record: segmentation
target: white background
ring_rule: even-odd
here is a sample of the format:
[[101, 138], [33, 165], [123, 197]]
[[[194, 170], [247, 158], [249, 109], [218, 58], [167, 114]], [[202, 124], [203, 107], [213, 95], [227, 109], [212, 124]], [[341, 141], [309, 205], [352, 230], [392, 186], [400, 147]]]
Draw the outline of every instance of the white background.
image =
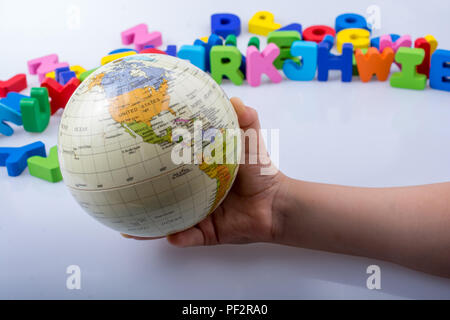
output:
[[[85, 214], [71, 196], [63, 183], [53, 184], [31, 177], [27, 170], [17, 178], [8, 177], [5, 168], [0, 168], [0, 298], [302, 298], [450, 298], [450, 280], [419, 273], [388, 263], [375, 260], [265, 244], [183, 249], [172, 248], [163, 240], [144, 242], [123, 239], [119, 234], [101, 225]], [[361, 186], [398, 186], [450, 181], [450, 125], [450, 93], [429, 89], [419, 92], [391, 88], [388, 83], [361, 83], [356, 77], [352, 83], [340, 83], [338, 74], [333, 74], [328, 83], [284, 81], [280, 84], [265, 83], [257, 89], [244, 84], [241, 88], [225, 82], [224, 87], [229, 96], [236, 95], [258, 110], [264, 128], [280, 129], [281, 141], [280, 152], [281, 170], [292, 177], [311, 181]], [[139, 23], [148, 23], [149, 29], [163, 32], [164, 44], [191, 44], [197, 38], [210, 34], [210, 15], [219, 12], [237, 13], [242, 19], [243, 35], [237, 39], [239, 47], [244, 50], [248, 39], [247, 22], [256, 11], [268, 10], [274, 13], [278, 22], [284, 25], [294, 22], [302, 23], [304, 28], [313, 24], [333, 25], [336, 15], [347, 12], [365, 13], [368, 6], [374, 4], [381, 8], [381, 29], [377, 35], [388, 33], [411, 34], [413, 39], [429, 34], [435, 35], [443, 49], [450, 49], [450, 10], [446, 1], [347, 1], [200, 1], [0, 1], [1, 80], [26, 71], [26, 61], [51, 53], [59, 53], [60, 60], [90, 68], [96, 67], [107, 52], [121, 47], [120, 32]], [[27, 133], [16, 127], [13, 137], [0, 136], [0, 146], [19, 146], [42, 139], [48, 148], [55, 145], [60, 115], [53, 116], [49, 128], [42, 134]], [[366, 268], [373, 263], [381, 266], [383, 290], [371, 291], [366, 288]], [[79, 264], [82, 272], [82, 290], [66, 290], [66, 267]], [[80, 9], [80, 23], [78, 28], [70, 6]], [[36, 84], [36, 76], [28, 76], [30, 84]]]

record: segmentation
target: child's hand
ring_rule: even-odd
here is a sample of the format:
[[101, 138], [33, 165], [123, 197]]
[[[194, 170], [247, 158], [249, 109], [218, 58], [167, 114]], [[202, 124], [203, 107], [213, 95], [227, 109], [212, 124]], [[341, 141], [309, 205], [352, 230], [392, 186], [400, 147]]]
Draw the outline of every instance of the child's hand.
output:
[[[386, 260], [424, 271], [450, 278], [450, 183], [412, 187], [392, 188], [362, 188], [312, 183], [288, 178], [278, 171], [275, 175], [261, 175], [262, 165], [242, 164], [240, 168], [235, 182], [226, 199], [213, 213], [194, 227], [182, 232], [168, 236], [169, 242], [179, 247], [233, 243], [270, 242], [287, 245], [369, 257]], [[240, 125], [243, 130], [253, 129], [258, 130], [260, 126], [256, 111], [245, 106], [239, 99], [235, 98], [231, 100], [238, 116]], [[260, 141], [259, 146], [260, 150], [259, 155], [266, 153], [264, 143]], [[137, 239], [151, 239], [133, 237], [125, 235], [125, 237]], [[244, 151], [248, 158], [249, 149]]]
[[[279, 226], [273, 209], [275, 196], [286, 177], [279, 171], [274, 175], [261, 175], [262, 165], [256, 164], [252, 165], [242, 164], [239, 169], [236, 180], [226, 199], [222, 203], [212, 214], [192, 228], [179, 233], [168, 236], [169, 243], [181, 247], [230, 243], [273, 242]], [[244, 130], [253, 129], [259, 132], [260, 125], [257, 113], [254, 109], [245, 106], [240, 99], [232, 97], [231, 101], [238, 116], [240, 127]], [[259, 145], [261, 155], [267, 152], [264, 143], [260, 138]], [[141, 240], [153, 239], [135, 237], [124, 235], [126, 237]], [[249, 151], [247, 146], [245, 153], [247, 160]]]

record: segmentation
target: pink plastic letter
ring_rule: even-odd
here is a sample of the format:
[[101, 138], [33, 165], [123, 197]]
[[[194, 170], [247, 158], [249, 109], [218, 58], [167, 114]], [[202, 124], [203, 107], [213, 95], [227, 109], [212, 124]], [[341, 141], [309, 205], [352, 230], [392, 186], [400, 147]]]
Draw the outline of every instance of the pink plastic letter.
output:
[[53, 71], [58, 68], [64, 67], [68, 67], [69, 65], [68, 63], [64, 62], [59, 63], [58, 54], [52, 54], [45, 56], [27, 61], [28, 69], [29, 73], [33, 75], [38, 74], [39, 80], [41, 83], [44, 79], [46, 74]]
[[380, 37], [380, 41], [379, 50], [381, 52], [385, 49], [383, 48], [389, 47], [393, 49], [394, 53], [396, 53], [400, 47], [411, 47], [412, 45], [411, 35], [405, 35], [399, 38], [397, 41], [393, 42], [390, 35], [384, 35]]
[[282, 76], [273, 64], [274, 60], [278, 57], [280, 53], [280, 49], [273, 43], [269, 43], [261, 54], [255, 46], [248, 46], [247, 51], [246, 74], [248, 83], [254, 87], [259, 86], [261, 82], [261, 75], [265, 74], [269, 77], [272, 82], [277, 83], [282, 82]]
[[[396, 53], [400, 47], [412, 47], [412, 43], [411, 36], [409, 35], [405, 35], [399, 38], [397, 41], [393, 42], [391, 36], [389, 35], [384, 35], [380, 37], [379, 51], [382, 52], [387, 47], [393, 49], [394, 53]], [[395, 62], [397, 66], [401, 69], [401, 64]]]
[[162, 45], [162, 36], [160, 32], [156, 31], [149, 33], [148, 28], [146, 24], [140, 24], [136, 26], [124, 31], [121, 33], [122, 43], [128, 45], [134, 43], [136, 50], [140, 51], [144, 49], [145, 46], [150, 45], [157, 47]]

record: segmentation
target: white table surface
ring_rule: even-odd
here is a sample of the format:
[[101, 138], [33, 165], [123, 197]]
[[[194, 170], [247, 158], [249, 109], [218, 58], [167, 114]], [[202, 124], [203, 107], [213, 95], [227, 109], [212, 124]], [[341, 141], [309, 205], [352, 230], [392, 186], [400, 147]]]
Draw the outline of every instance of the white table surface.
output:
[[[181, 249], [169, 246], [165, 240], [142, 242], [123, 239], [119, 234], [101, 225], [83, 212], [62, 183], [51, 184], [30, 176], [27, 169], [20, 177], [8, 178], [5, 167], [0, 169], [0, 298], [177, 298], [367, 298], [380, 299], [403, 298], [450, 298], [450, 280], [431, 276], [377, 260], [264, 244]], [[351, 83], [340, 83], [338, 75], [333, 75], [328, 83], [284, 81], [280, 84], [264, 84], [257, 89], [245, 84], [239, 88], [227, 82], [223, 87], [230, 96], [236, 95], [258, 110], [263, 128], [281, 129], [280, 167], [288, 176], [311, 181], [360, 186], [398, 186], [450, 181], [450, 93], [429, 89], [417, 92], [391, 88], [388, 83], [372, 82], [364, 85], [357, 78]], [[196, 38], [208, 35], [210, 15], [219, 11], [239, 14], [243, 23], [243, 35], [238, 38], [238, 46], [244, 49], [249, 38], [247, 22], [255, 12], [264, 9], [274, 12], [278, 23], [300, 22], [305, 27], [314, 24], [334, 25], [334, 19], [339, 13], [352, 12], [364, 14], [368, 5], [377, 4], [381, 10], [381, 29], [377, 33], [411, 34], [414, 39], [430, 33], [438, 39], [441, 48], [450, 49], [450, 10], [446, 1], [428, 0], [424, 6], [422, 1], [343, 0], [339, 1], [221, 1], [72, 1], [0, 1], [1, 80], [26, 70], [26, 60], [57, 52], [61, 60], [92, 69], [108, 51], [121, 47], [120, 32], [143, 21], [163, 34], [164, 44], [191, 44]], [[47, 150], [55, 144], [61, 114], [57, 113], [45, 133], [33, 134], [16, 127], [13, 137], [0, 136], [0, 146], [19, 146], [40, 140], [46, 143]], [[82, 290], [66, 290], [66, 267], [79, 264], [82, 274]], [[368, 290], [366, 268], [373, 263], [382, 267], [381, 290]], [[72, 13], [79, 9], [80, 25], [76, 24]], [[36, 76], [28, 76], [29, 83], [36, 85]]]

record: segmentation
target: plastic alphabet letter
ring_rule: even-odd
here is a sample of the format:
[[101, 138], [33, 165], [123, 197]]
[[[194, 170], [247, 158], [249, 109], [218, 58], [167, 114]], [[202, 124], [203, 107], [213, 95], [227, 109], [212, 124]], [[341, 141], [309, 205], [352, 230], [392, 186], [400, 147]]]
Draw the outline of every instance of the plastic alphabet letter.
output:
[[101, 59], [101, 65], [104, 65], [113, 61], [127, 56], [134, 55], [137, 53], [134, 51], [126, 51], [124, 52], [118, 53], [105, 56]]
[[178, 53], [178, 58], [188, 60], [194, 65], [200, 69], [204, 71], [205, 71], [205, 48], [204, 46], [196, 45], [182, 45]]
[[327, 35], [323, 38], [322, 42], [325, 42], [329, 44], [329, 45], [331, 49], [334, 45], [334, 39], [335, 41], [334, 37], [331, 36], [331, 35]]
[[6, 98], [0, 99], [0, 133], [7, 136], [11, 136], [14, 132], [12, 128], [4, 122], [11, 122], [19, 126], [22, 125], [22, 116], [20, 110], [20, 100], [27, 97], [27, 96], [14, 92], [9, 92]]
[[50, 117], [50, 108], [48, 92], [47, 88], [38, 87], [40, 88], [32, 88], [31, 91], [30, 98], [24, 98], [20, 100], [20, 105], [22, 116], [23, 125], [25, 130], [29, 132], [43, 132], [47, 127], [49, 123]]
[[80, 78], [81, 74], [85, 72], [87, 70], [82, 67], [83, 66], [77, 65], [73, 65], [75, 66], [71, 66], [70, 69], [71, 71], [75, 72], [77, 78]]
[[410, 89], [420, 90], [424, 90], [426, 86], [427, 79], [426, 75], [418, 74], [416, 70], [417, 66], [423, 62], [425, 55], [424, 49], [400, 47], [395, 56], [396, 62], [400, 63], [402, 67], [401, 72], [397, 72], [392, 75], [390, 79], [390, 83], [392, 87]]
[[39, 156], [46, 157], [45, 145], [40, 141], [31, 144], [16, 148], [6, 147], [0, 147], [0, 166], [6, 166], [7, 170], [9, 176], [15, 177], [20, 175], [27, 166], [27, 159], [33, 156]]
[[162, 45], [162, 36], [160, 32], [156, 31], [149, 33], [148, 28], [146, 24], [140, 24], [126, 30], [121, 33], [122, 43], [126, 45], [134, 44], [137, 51], [143, 50], [146, 45], [152, 45], [156, 47]]
[[235, 35], [231, 34], [227, 36], [225, 40], [225, 45], [228, 46], [237, 46], [237, 40]]
[[[385, 35], [380, 37], [379, 51], [382, 52], [387, 47], [389, 47], [393, 49], [394, 53], [397, 53], [398, 49], [402, 47], [408, 47], [408, 48], [412, 46], [412, 41], [410, 36], [409, 35], [405, 35], [400, 37], [396, 40], [389, 35]], [[400, 69], [402, 67], [399, 63], [395, 62]]]
[[211, 34], [206, 43], [200, 40], [195, 40], [194, 45], [204, 46], [205, 50], [205, 57], [204, 55], [205, 61], [205, 71], [210, 71], [210, 51], [213, 46], [220, 46], [224, 45], [222, 40], [219, 36], [215, 34]]
[[8, 92], [19, 92], [27, 88], [27, 82], [26, 75], [24, 74], [17, 74], [8, 80], [4, 81], [0, 81], [0, 98], [5, 97], [7, 96]]
[[370, 45], [370, 32], [365, 29], [361, 29], [349, 28], [350, 29], [345, 29], [339, 32], [336, 37], [336, 48], [339, 53], [342, 53], [342, 47], [344, 43], [353, 43], [354, 50], [368, 48]]
[[148, 54], [161, 54], [166, 55], [168, 54], [164, 51], [154, 48], [146, 48], [139, 52], [141, 54], [147, 53]]
[[58, 159], [57, 146], [55, 146], [50, 149], [49, 154], [47, 158], [40, 156], [35, 156], [28, 158], [27, 162], [29, 170], [30, 175], [53, 183], [58, 182], [62, 180], [62, 176]]
[[357, 28], [365, 29], [369, 31], [370, 31], [370, 28], [368, 27], [366, 19], [362, 16], [358, 14], [351, 13], [348, 13], [340, 15], [336, 18], [335, 25], [335, 29], [338, 34], [342, 29]]
[[135, 51], [133, 52], [138, 53], [137, 50], [136, 50], [129, 48], [118, 48], [120, 49], [116, 49], [109, 52], [108, 55], [110, 55], [120, 53], [131, 51]]
[[436, 50], [438, 46], [438, 43], [434, 36], [430, 35], [427, 35], [424, 37], [430, 45], [430, 55], [432, 55]]
[[283, 65], [283, 71], [288, 79], [292, 80], [301, 81], [309, 81], [314, 79], [316, 73], [317, 65], [317, 54], [318, 46], [316, 42], [308, 41], [297, 41], [292, 44], [291, 51], [292, 56], [301, 56], [301, 64], [297, 64], [297, 63], [291, 60], [286, 60]]
[[176, 57], [177, 57], [177, 46], [175, 45], [168, 45], [166, 49], [166, 53], [171, 56]]
[[[86, 69], [79, 65], [73, 65], [75, 66], [70, 66], [69, 70], [75, 72], [76, 77], [80, 79], [82, 73], [86, 72]], [[45, 78], [49, 78], [56, 79], [55, 74], [56, 69], [55, 71], [50, 72], [45, 75]]]
[[423, 49], [425, 52], [425, 56], [423, 62], [418, 66], [417, 67], [417, 72], [426, 75], [428, 79], [429, 77], [430, 68], [431, 56], [431, 47], [429, 42], [424, 38], [417, 38], [415, 42], [414, 47]]
[[326, 41], [322, 41], [318, 46], [318, 81], [328, 81], [328, 76], [329, 70], [341, 70], [341, 78], [342, 82], [352, 82], [352, 71], [353, 49], [353, 45], [349, 43], [343, 45], [342, 55], [336, 56], [330, 53], [331, 47], [330, 43]]
[[76, 78], [76, 73], [72, 71], [68, 71], [60, 73], [60, 79], [59, 83], [63, 85], [64, 85], [73, 78]]
[[91, 74], [99, 68], [95, 68], [93, 69], [82, 72], [79, 76], [79, 80], [82, 82]]
[[[358, 68], [357, 66], [357, 62], [355, 57], [355, 53], [354, 52], [352, 59], [352, 72], [353, 76], [358, 76], [359, 74]], [[368, 51], [368, 49], [358, 49], [365, 55]]]
[[280, 53], [280, 49], [274, 44], [270, 42], [261, 54], [255, 46], [251, 46], [247, 48], [247, 70], [246, 74], [248, 83], [252, 86], [255, 87], [259, 86], [261, 82], [261, 78], [262, 74], [266, 74], [270, 79], [273, 83], [278, 83], [282, 81], [282, 76], [275, 67], [273, 63], [276, 58]]
[[244, 77], [243, 73], [239, 69], [241, 65], [242, 60], [242, 56], [240, 52], [237, 47], [231, 46], [214, 46], [211, 50], [210, 56], [211, 66], [211, 75], [214, 80], [221, 85], [223, 76], [225, 76], [232, 81], [233, 84], [238, 85], [242, 85]]
[[440, 49], [435, 51], [431, 58], [430, 79], [430, 87], [439, 90], [450, 91], [450, 50], [445, 50]]
[[40, 82], [44, 80], [46, 74], [58, 68], [69, 66], [69, 64], [65, 62], [59, 62], [58, 54], [52, 54], [45, 56], [28, 61], [28, 70], [31, 75], [37, 74]]
[[[371, 43], [370, 46], [379, 49], [380, 47], [380, 37], [376, 37], [371, 39]], [[400, 37], [400, 35], [394, 34], [390, 34], [391, 40], [392, 42], [396, 42]]]
[[70, 71], [70, 68], [68, 67], [63, 67], [55, 69], [54, 73], [55, 75], [55, 79], [56, 81], [60, 82], [60, 79], [61, 73], [68, 71]]
[[13, 92], [9, 92], [11, 93], [8, 93], [7, 97], [0, 99], [0, 103], [7, 107], [12, 109], [18, 112], [20, 112], [20, 100], [23, 98], [29, 98], [29, 96], [23, 95], [19, 93]]
[[335, 30], [332, 28], [328, 26], [322, 25], [314, 25], [316, 26], [311, 26], [307, 28], [303, 31], [303, 40], [308, 41], [312, 41], [318, 43], [322, 42], [325, 36], [328, 35], [332, 36], [334, 38], [336, 34]]
[[260, 49], [260, 41], [258, 37], [251, 37], [249, 41], [248, 42], [248, 47], [251, 46], [255, 46], [259, 51]]
[[251, 33], [266, 36], [271, 32], [281, 28], [282, 26], [279, 24], [274, 22], [274, 16], [271, 12], [265, 11], [260, 11], [256, 13], [250, 20], [248, 24], [249, 29], [249, 33]]
[[275, 31], [268, 34], [267, 43], [274, 43], [280, 48], [280, 52], [279, 56], [275, 59], [274, 64], [277, 69], [282, 69], [284, 61], [288, 59], [292, 60], [299, 63], [299, 60], [291, 55], [291, 45], [296, 41], [301, 40], [301, 34], [296, 31]]
[[69, 67], [61, 67], [63, 68], [59, 68], [54, 71], [55, 75], [55, 80], [61, 84], [63, 85], [67, 83], [70, 79], [76, 77], [76, 73], [75, 72], [70, 70]]
[[241, 23], [240, 19], [237, 15], [225, 13], [220, 13], [211, 15], [211, 33], [216, 34], [224, 38], [232, 34], [232, 35], [239, 36], [241, 32]]
[[19, 126], [22, 125], [22, 118], [21, 113], [5, 106], [0, 102], [0, 134], [7, 136], [11, 136], [14, 132], [14, 130], [6, 123], [4, 122], [10, 122], [15, 124]]
[[301, 36], [302, 34], [302, 25], [298, 23], [292, 23], [290, 24], [285, 26], [275, 31], [297, 31]]
[[41, 86], [48, 89], [48, 92], [51, 99], [51, 113], [52, 115], [62, 108], [65, 108], [66, 105], [71, 96], [80, 83], [79, 79], [75, 77], [75, 78], [70, 79], [68, 83], [64, 85], [59, 84], [55, 79], [47, 78], [42, 82]]
[[363, 53], [361, 49], [357, 49], [355, 53], [355, 58], [357, 63], [358, 73], [360, 77], [362, 82], [369, 82], [374, 74], [377, 76], [378, 81], [385, 81], [388, 79], [392, 63], [393, 63], [395, 54], [391, 48], [385, 48], [381, 54], [376, 48], [372, 47], [368, 49], [366, 54]]
[[411, 36], [407, 35], [402, 36], [396, 40], [394, 41], [391, 37], [390, 35], [385, 35], [380, 37], [379, 52], [383, 52], [384, 48], [389, 47], [393, 49], [394, 53], [396, 53], [400, 47], [411, 47], [412, 43]]
[[[237, 40], [235, 35], [228, 35], [225, 41], [225, 45], [228, 46], [232, 46], [237, 47]], [[246, 75], [246, 57], [241, 53], [241, 62], [240, 69], [245, 79]]]

